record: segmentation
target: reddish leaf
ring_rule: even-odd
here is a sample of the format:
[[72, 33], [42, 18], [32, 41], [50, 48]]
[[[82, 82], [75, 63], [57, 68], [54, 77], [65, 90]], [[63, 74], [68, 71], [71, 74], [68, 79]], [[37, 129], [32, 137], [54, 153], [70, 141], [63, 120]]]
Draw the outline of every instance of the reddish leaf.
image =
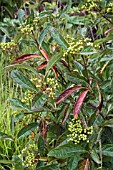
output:
[[38, 68], [38, 70], [41, 70], [47, 66], [47, 61], [43, 62]]
[[82, 161], [80, 165], [78, 170], [89, 170], [90, 168], [90, 164], [89, 159], [86, 159]]
[[39, 127], [39, 132], [43, 138], [44, 140], [45, 141], [46, 141], [47, 135], [47, 125], [45, 120], [43, 118], [40, 122]]
[[50, 58], [47, 53], [44, 49], [42, 49], [40, 50], [42, 54], [46, 59], [48, 62], [50, 59]]
[[[43, 49], [40, 50], [43, 55], [46, 59], [47, 63], [50, 59], [50, 58], [46, 51]], [[57, 79], [58, 77], [58, 72], [55, 66], [53, 66], [52, 69], [54, 72]]]
[[84, 87], [79, 86], [75, 86], [70, 88], [69, 88], [65, 90], [65, 91], [61, 93], [56, 102], [56, 104], [59, 104], [60, 103], [74, 92]]
[[58, 72], [56, 67], [54, 65], [52, 68], [55, 74], [55, 77], [58, 78]]
[[77, 117], [78, 114], [81, 108], [83, 102], [89, 90], [85, 90], [87, 91], [82, 92], [78, 98], [74, 106], [74, 118]]
[[42, 56], [35, 54], [27, 54], [23, 55], [15, 59], [11, 64], [14, 64], [25, 61], [26, 60], [28, 60], [34, 58], [40, 58]]
[[62, 120], [62, 124], [64, 124], [69, 117], [70, 113], [70, 109], [68, 108], [66, 108], [64, 112], [64, 115]]

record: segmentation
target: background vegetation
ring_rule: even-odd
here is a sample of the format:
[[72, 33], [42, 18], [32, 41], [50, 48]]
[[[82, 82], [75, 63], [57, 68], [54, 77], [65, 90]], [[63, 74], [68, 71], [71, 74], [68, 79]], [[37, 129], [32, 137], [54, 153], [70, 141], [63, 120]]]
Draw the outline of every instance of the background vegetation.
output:
[[22, 0], [20, 1], [14, 0], [6, 1], [0, 1], [1, 14], [0, 21], [0, 52], [1, 56], [0, 59], [0, 83], [1, 85], [0, 90], [1, 94], [0, 103], [0, 169], [3, 170], [62, 170], [92, 170], [105, 169], [112, 170], [113, 160], [113, 98], [113, 68], [113, 6], [113, 2], [109, 0], [86, 0], [82, 1], [78, 0], [74, 1], [71, 0], [67, 1], [63, 0], [55, 1]]

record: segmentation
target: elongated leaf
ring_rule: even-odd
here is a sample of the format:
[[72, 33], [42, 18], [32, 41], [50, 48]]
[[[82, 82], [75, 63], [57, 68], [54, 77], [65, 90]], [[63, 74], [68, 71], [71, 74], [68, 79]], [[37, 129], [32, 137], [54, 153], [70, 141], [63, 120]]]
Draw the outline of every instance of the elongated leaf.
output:
[[[107, 144], [103, 146], [102, 149], [102, 155], [106, 156], [111, 157], [113, 158], [113, 144]], [[96, 149], [97, 153], [100, 153], [100, 150], [98, 149]]]
[[0, 132], [0, 140], [8, 140], [13, 141], [12, 137], [7, 134], [6, 134], [2, 132]]
[[56, 104], [59, 104], [60, 103], [68, 97], [73, 93], [76, 91], [81, 89], [85, 87], [77, 86], [75, 86], [67, 89], [63, 92], [62, 92], [56, 101]]
[[99, 125], [109, 127], [113, 127], [113, 118], [109, 120], [106, 120], [100, 123], [102, 124]]
[[40, 47], [43, 41], [45, 36], [46, 35], [50, 28], [50, 26], [49, 26], [44, 29], [42, 31], [39, 36], [39, 40], [38, 38], [39, 42]]
[[17, 135], [18, 140], [23, 138], [29, 135], [32, 131], [36, 129], [38, 125], [38, 123], [32, 123], [24, 127], [19, 131], [18, 136]]
[[44, 69], [47, 65], [47, 61], [43, 62], [39, 67], [38, 65], [38, 70], [40, 70]]
[[94, 161], [98, 164], [102, 163], [101, 162], [99, 158], [99, 156], [96, 151], [96, 150], [93, 149], [91, 153], [91, 156]]
[[21, 63], [25, 61], [25, 60], [29, 60], [33, 58], [40, 58], [42, 56], [35, 54], [27, 54], [23, 55], [15, 59], [11, 64], [15, 64], [21, 62]]
[[9, 160], [2, 159], [1, 161], [0, 159], [0, 164], [13, 164], [13, 161]]
[[13, 70], [11, 73], [13, 80], [17, 83], [23, 87], [33, 91], [38, 92], [38, 90], [34, 84], [30, 81], [28, 77], [24, 76], [23, 73], [17, 70]]
[[60, 16], [61, 17], [65, 15], [70, 9], [72, 4], [72, 0], [68, 0], [67, 6], [65, 7]]
[[55, 165], [48, 165], [39, 167], [35, 170], [59, 170], [59, 166], [57, 164]]
[[30, 107], [27, 106], [26, 103], [25, 103], [20, 100], [16, 98], [10, 98], [9, 100], [12, 104], [14, 106], [18, 109], [21, 110], [30, 111]]
[[[50, 59], [50, 58], [46, 51], [43, 49], [40, 50], [43, 55], [46, 59], [48, 62]], [[52, 66], [52, 70], [54, 71], [56, 78], [58, 78], [58, 74], [57, 70], [55, 66]]]
[[87, 151], [83, 150], [85, 149], [80, 146], [76, 146], [75, 144], [71, 143], [67, 143], [67, 144], [60, 146], [57, 147], [52, 150], [48, 153], [48, 156], [50, 156], [63, 159], [77, 155], [76, 154], [76, 153], [81, 154], [81, 153], [85, 153]]
[[67, 49], [68, 48], [68, 44], [65, 40], [59, 33], [59, 32], [55, 30], [55, 27], [54, 29], [51, 25], [50, 30], [52, 36], [56, 41], [62, 48]]
[[91, 51], [93, 52], [81, 52], [76, 54], [86, 55], [90, 55], [98, 53], [95, 51]]
[[14, 67], [18, 68], [22, 68], [30, 71], [34, 73], [35, 74], [39, 73], [36, 71], [38, 70], [36, 70], [32, 67], [28, 65], [22, 64], [13, 64], [15, 65], [11, 65], [4, 67], [7, 68], [12, 67], [16, 68]]
[[83, 102], [89, 90], [85, 90], [87, 91], [82, 92], [76, 102], [74, 106], [74, 118], [77, 117], [80, 110]]
[[53, 56], [52, 57], [49, 61], [48, 61], [46, 69], [46, 74], [52, 66], [60, 59], [61, 59], [62, 55], [58, 54], [57, 54]]

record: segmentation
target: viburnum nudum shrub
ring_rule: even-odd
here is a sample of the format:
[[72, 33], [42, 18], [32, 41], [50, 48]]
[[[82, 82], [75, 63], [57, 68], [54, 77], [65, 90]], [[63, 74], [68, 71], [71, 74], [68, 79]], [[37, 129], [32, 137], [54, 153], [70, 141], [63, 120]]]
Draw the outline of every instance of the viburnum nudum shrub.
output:
[[[16, 134], [14, 133], [10, 139], [12, 143], [16, 141], [22, 143], [26, 139], [33, 144], [36, 148], [29, 152], [29, 160], [30, 164], [27, 163], [27, 154], [26, 147], [23, 148], [26, 153], [21, 152], [17, 155], [19, 160], [22, 161], [21, 168], [34, 169], [67, 169], [71, 170], [80, 169], [105, 169], [107, 168], [112, 169], [113, 145], [113, 138], [112, 99], [113, 101], [112, 88], [113, 81], [112, 72], [112, 64], [113, 42], [112, 38], [113, 34], [113, 16], [112, 12], [113, 4], [111, 1], [81, 1], [77, 4], [69, 0], [64, 9], [56, 8], [53, 3], [47, 3], [49, 9], [39, 13], [32, 10], [30, 14], [26, 19], [22, 18], [22, 24], [21, 21], [17, 31], [18, 35], [14, 36], [15, 44], [18, 44], [17, 49], [18, 47], [17, 57], [13, 59], [9, 66], [12, 70], [11, 75], [14, 81], [22, 87], [23, 97], [9, 99], [13, 109], [17, 109], [14, 116], [24, 114], [25, 125]], [[2, 44], [3, 53], [6, 53], [10, 47]], [[27, 49], [27, 53], [21, 53], [26, 49]]]

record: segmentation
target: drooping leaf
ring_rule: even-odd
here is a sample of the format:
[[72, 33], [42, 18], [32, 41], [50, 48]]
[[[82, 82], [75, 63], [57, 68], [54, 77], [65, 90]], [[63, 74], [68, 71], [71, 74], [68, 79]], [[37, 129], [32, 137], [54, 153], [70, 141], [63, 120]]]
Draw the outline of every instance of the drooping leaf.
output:
[[23, 55], [15, 59], [11, 64], [15, 64], [20, 62], [21, 63], [25, 61], [25, 60], [29, 60], [33, 58], [40, 58], [42, 56], [35, 54], [27, 54]]
[[71, 95], [73, 93], [76, 91], [81, 89], [85, 87], [79, 86], [73, 86], [75, 87], [71, 87], [67, 89], [63, 92], [62, 92], [58, 98], [57, 97], [56, 104], [62, 103], [61, 102]]
[[85, 90], [85, 91], [81, 93], [76, 102], [74, 106], [74, 118], [77, 117], [80, 110], [82, 106], [84, 100], [89, 90]]
[[68, 43], [66, 41], [61, 35], [55, 28], [51, 26], [49, 30], [50, 30], [51, 36], [52, 34], [53, 39], [55, 39], [58, 44], [64, 49], [67, 49], [68, 47]]
[[23, 87], [28, 89], [32, 91], [38, 92], [38, 90], [34, 84], [30, 81], [28, 77], [24, 76], [25, 75], [21, 72], [17, 70], [13, 70], [11, 73], [13, 80], [17, 83]]
[[20, 110], [31, 111], [29, 106], [25, 105], [27, 104], [25, 103], [20, 100], [16, 98], [9, 98], [9, 101], [13, 104], [11, 105], [15, 106], [16, 109], [17, 107], [17, 111], [19, 109]]
[[38, 127], [38, 123], [32, 123], [30, 124], [29, 124], [21, 129], [18, 134], [17, 136], [18, 140], [23, 138], [27, 136], [34, 130]]
[[52, 56], [52, 58], [48, 61], [46, 69], [46, 74], [52, 66], [63, 56], [61, 55], [58, 53], [59, 54], [54, 54], [56, 55]]
[[50, 156], [63, 159], [70, 157], [75, 156], [76, 153], [81, 154], [81, 153], [85, 153], [87, 151], [83, 150], [85, 149], [80, 146], [78, 146], [72, 143], [67, 143], [67, 144], [60, 146], [57, 147], [51, 150], [48, 154], [48, 156]]
[[11, 67], [18, 68], [22, 68], [30, 71], [37, 75], [37, 70], [32, 67], [28, 65], [22, 64], [15, 64], [13, 65], [9, 65], [4, 68], [8, 68]]
[[12, 137], [5, 133], [1, 132], [0, 133], [0, 140], [8, 140], [13, 141]]

